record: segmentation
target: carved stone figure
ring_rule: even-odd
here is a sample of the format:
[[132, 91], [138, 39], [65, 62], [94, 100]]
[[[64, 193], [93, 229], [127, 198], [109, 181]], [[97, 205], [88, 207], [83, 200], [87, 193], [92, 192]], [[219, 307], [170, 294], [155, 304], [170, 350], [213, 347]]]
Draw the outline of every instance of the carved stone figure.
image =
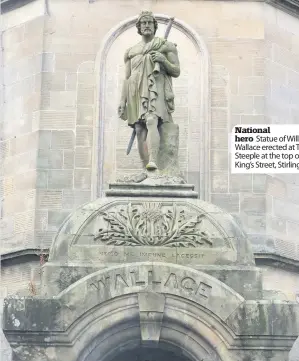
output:
[[[118, 113], [120, 118], [128, 121], [128, 125], [134, 129], [128, 151], [129, 153], [136, 134], [137, 138], [139, 155], [145, 170], [154, 171], [160, 168], [158, 163], [164, 163], [159, 152], [168, 153], [165, 150], [165, 145], [161, 144], [161, 139], [171, 139], [171, 137], [163, 137], [163, 127], [165, 134], [167, 124], [167, 131], [174, 134], [178, 139], [178, 127], [173, 124], [172, 114], [174, 110], [174, 95], [172, 83], [172, 78], [180, 76], [180, 65], [176, 45], [166, 40], [170, 30], [171, 22], [168, 27], [164, 39], [155, 36], [158, 25], [156, 20], [152, 12], [145, 11], [140, 14], [136, 24], [138, 31], [142, 38], [141, 42], [133, 46], [126, 51], [124, 56], [125, 66], [125, 79], [123, 85], [120, 104], [118, 108]], [[172, 150], [169, 158], [177, 157], [177, 152]], [[177, 138], [173, 140], [174, 146], [178, 148]], [[142, 177], [137, 182], [143, 180]]]

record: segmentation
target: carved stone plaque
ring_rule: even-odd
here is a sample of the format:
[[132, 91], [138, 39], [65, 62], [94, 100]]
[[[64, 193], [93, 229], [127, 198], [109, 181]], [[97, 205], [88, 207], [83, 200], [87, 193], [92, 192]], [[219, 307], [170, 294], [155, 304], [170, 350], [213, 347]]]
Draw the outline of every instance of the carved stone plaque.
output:
[[123, 246], [177, 247], [196, 248], [200, 247], [207, 248], [220, 247], [232, 248], [222, 231], [215, 225], [211, 216], [186, 202], [158, 201], [144, 201], [133, 200], [130, 202], [120, 201], [115, 204], [106, 206], [98, 210], [97, 215], [83, 228], [74, 244], [82, 245], [87, 243], [90, 245]]

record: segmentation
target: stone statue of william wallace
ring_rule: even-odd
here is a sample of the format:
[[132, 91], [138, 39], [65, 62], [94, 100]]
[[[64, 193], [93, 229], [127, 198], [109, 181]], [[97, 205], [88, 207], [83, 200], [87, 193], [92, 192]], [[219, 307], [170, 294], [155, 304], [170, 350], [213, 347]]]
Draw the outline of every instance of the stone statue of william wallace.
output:
[[123, 86], [120, 104], [118, 108], [118, 113], [120, 118], [128, 121], [128, 125], [134, 129], [136, 133], [140, 158], [145, 169], [152, 171], [158, 169], [157, 160], [160, 143], [160, 136], [159, 127], [165, 123], [173, 123], [172, 116], [174, 109], [174, 96], [172, 82], [172, 77], [178, 77], [180, 74], [180, 67], [176, 45], [166, 40], [155, 36], [158, 24], [152, 12], [144, 11], [139, 15], [136, 25], [138, 32], [142, 37], [141, 41], [127, 50], [124, 57], [125, 65], [125, 78]]

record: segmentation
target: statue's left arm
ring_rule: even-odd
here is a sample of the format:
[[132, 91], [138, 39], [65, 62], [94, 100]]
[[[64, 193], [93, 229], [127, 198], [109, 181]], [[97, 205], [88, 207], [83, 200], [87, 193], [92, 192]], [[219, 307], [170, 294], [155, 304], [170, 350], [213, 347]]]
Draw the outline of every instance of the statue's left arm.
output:
[[175, 77], [175, 78], [179, 77], [180, 73], [180, 65], [178, 56], [178, 52], [176, 46], [173, 44], [172, 43], [169, 50], [166, 54], [166, 58], [164, 62], [163, 61], [163, 65], [166, 71], [171, 77]]
[[158, 62], [162, 64], [166, 71], [168, 75], [175, 78], [179, 77], [180, 73], [180, 64], [178, 56], [178, 52], [175, 44], [171, 43], [167, 43], [166, 49], [163, 53], [156, 51], [152, 51], [151, 53], [153, 60]]

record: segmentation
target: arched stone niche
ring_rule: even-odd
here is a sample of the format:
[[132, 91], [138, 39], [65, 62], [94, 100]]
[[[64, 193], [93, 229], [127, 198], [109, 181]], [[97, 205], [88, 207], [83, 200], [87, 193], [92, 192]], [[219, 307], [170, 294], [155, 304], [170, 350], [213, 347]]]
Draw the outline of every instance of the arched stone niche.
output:
[[[205, 43], [197, 33], [182, 21], [175, 19], [170, 33], [169, 40], [177, 44], [181, 66], [181, 76], [174, 80], [175, 98], [176, 109], [174, 115], [174, 121], [180, 126], [180, 165], [189, 183], [195, 184], [201, 199], [209, 201], [209, 142], [210, 108], [209, 57]], [[124, 73], [124, 53], [126, 49], [140, 41], [140, 37], [137, 33], [135, 25], [137, 17], [135, 16], [121, 23], [109, 32], [103, 42], [102, 47], [97, 56], [95, 70], [98, 83], [97, 122], [95, 132], [95, 139], [93, 172], [94, 198], [102, 196], [109, 183], [114, 181], [120, 175], [138, 172], [140, 165], [136, 145], [133, 148], [130, 155], [126, 157], [126, 150], [132, 131], [122, 120], [118, 119], [117, 110]], [[165, 31], [167, 21], [169, 17], [165, 15], [155, 14], [159, 24], [157, 36], [163, 36]]]

